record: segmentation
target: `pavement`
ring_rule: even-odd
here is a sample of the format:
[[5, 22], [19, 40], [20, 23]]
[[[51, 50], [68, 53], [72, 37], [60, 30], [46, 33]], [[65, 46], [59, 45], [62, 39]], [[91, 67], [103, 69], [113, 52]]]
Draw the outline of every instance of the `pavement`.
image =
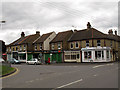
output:
[[18, 68], [19, 72], [9, 77], [3, 78], [2, 81], [2, 88], [52, 88], [52, 90], [54, 90], [62, 88], [118, 88], [118, 63], [116, 62], [114, 63], [109, 63], [93, 64], [89, 64], [71, 63], [56, 64], [46, 65], [29, 65], [23, 64], [11, 65], [14, 67]]

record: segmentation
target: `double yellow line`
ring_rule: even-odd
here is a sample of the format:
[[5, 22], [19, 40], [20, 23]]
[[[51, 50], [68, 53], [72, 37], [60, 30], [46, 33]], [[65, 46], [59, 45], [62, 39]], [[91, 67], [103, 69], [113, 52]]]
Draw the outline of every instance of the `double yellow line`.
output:
[[3, 77], [0, 78], [1, 79], [7, 78], [15, 75], [19, 72], [18, 68], [14, 67], [16, 70], [15, 72], [7, 76]]

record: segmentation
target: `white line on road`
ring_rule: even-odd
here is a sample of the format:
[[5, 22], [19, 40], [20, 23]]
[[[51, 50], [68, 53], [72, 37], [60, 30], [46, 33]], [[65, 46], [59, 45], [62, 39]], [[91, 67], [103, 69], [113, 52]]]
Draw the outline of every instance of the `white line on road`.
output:
[[96, 65], [98, 66], [94, 66], [93, 68], [97, 68], [105, 65]]
[[113, 63], [109, 64], [106, 65], [113, 65]]
[[70, 85], [73, 84], [83, 81], [83, 79], [81, 79], [76, 81], [63, 85], [56, 88], [56, 89], [65, 87]]

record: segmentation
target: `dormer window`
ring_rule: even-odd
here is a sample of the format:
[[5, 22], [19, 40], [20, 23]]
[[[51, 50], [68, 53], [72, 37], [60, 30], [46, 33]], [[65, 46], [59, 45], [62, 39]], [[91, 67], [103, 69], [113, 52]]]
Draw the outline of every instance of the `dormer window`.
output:
[[86, 43], [86, 47], [89, 47], [89, 41], [87, 39]]
[[79, 43], [77, 42], [75, 42], [75, 48], [79, 48]]
[[61, 49], [61, 43], [58, 43], [58, 49]]
[[101, 46], [101, 41], [99, 40], [97, 40], [97, 46]]
[[73, 43], [71, 43], [70, 46], [71, 49], [73, 49]]

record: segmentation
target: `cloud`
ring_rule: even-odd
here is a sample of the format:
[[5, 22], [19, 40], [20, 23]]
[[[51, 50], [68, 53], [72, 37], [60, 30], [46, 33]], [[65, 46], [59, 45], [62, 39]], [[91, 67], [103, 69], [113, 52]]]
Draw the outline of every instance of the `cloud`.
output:
[[[26, 33], [26, 35], [30, 34], [34, 34], [33, 32], [37, 31], [35, 30], [40, 30], [41, 34], [46, 33], [53, 31], [57, 31], [56, 32], [73, 29], [71, 26], [75, 26], [76, 28], [80, 30], [86, 28], [86, 25], [88, 21], [91, 22], [92, 26], [101, 31], [105, 33], [107, 33], [107, 30], [110, 28], [117, 28], [118, 12], [117, 2], [87, 2], [82, 2], [78, 0], [76, 2], [72, 1], [68, 2], [55, 2], [57, 1], [51, 2], [37, 2], [3, 2], [3, 6], [2, 11], [3, 19], [6, 20], [6, 24], [3, 25], [3, 30], [5, 30], [1, 32], [2, 36], [2, 39], [6, 41], [6, 43], [9, 43], [16, 39], [16, 38], [20, 36], [21, 31], [27, 32]], [[11, 33], [12, 31], [14, 35], [12, 36], [11, 37]], [[6, 38], [6, 33], [4, 32], [8, 32]], [[6, 39], [9, 38], [9, 40]], [[1, 39], [1, 35], [0, 37]]]

